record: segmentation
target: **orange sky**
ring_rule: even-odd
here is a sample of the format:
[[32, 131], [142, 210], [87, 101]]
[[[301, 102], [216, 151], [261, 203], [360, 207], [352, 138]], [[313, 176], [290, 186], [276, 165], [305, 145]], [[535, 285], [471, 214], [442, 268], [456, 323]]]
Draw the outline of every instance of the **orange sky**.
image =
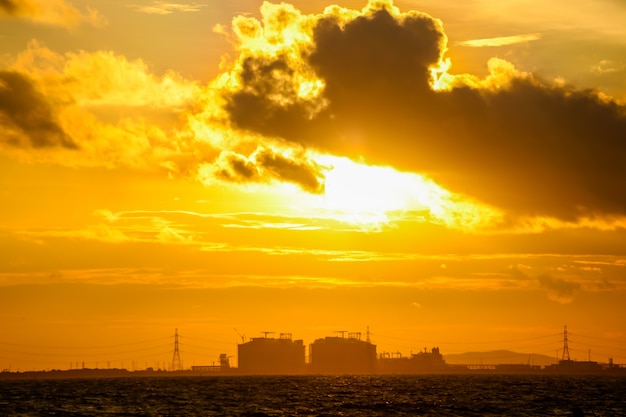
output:
[[221, 352], [234, 355], [241, 336], [258, 337], [263, 331], [287, 332], [307, 343], [341, 330], [369, 332], [379, 351], [413, 352], [438, 345], [444, 354], [497, 348], [558, 356], [565, 323], [571, 332], [569, 350], [575, 358], [626, 363], [626, 326], [622, 320], [626, 295], [626, 164], [626, 62], [623, 55], [626, 9], [620, 1], [528, 3], [391, 1], [294, 2], [280, 5], [258, 1], [181, 2], [98, 0], [89, 5], [69, 0], [10, 0], [0, 6], [0, 369], [23, 370], [84, 366], [164, 367], [172, 358], [174, 328], [179, 328], [182, 360], [186, 366], [212, 364]]

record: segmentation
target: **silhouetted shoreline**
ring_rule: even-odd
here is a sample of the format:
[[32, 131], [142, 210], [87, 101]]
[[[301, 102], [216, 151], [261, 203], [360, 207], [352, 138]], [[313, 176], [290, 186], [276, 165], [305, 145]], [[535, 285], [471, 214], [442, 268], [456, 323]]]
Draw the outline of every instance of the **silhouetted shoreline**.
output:
[[[139, 378], [202, 377], [214, 376], [219, 377], [254, 376], [279, 376], [349, 375], [348, 373], [334, 372], [317, 373], [306, 370], [292, 373], [286, 372], [277, 373], [273, 372], [259, 373], [242, 371], [236, 368], [208, 370], [181, 370], [177, 371], [157, 370], [134, 370], [120, 369], [84, 369], [12, 372], [0, 372], [0, 381], [12, 380], [63, 379], [122, 378]], [[361, 375], [502, 375], [570, 376], [613, 376], [626, 377], [626, 368], [620, 367], [591, 366], [586, 362], [573, 362], [565, 364], [561, 361], [560, 365], [555, 365], [543, 367], [519, 364], [483, 365], [447, 365], [443, 368], [418, 371], [399, 371], [395, 372], [380, 370], [370, 373], [361, 373]]]

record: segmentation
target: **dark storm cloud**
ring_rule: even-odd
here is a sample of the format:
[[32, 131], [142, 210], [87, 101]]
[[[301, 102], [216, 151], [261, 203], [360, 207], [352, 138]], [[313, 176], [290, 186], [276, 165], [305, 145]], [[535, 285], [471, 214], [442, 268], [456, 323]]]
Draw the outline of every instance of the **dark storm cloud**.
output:
[[354, 106], [356, 96], [367, 101], [370, 105], [379, 98], [396, 100], [404, 95], [429, 94], [430, 65], [438, 61], [442, 51], [444, 36], [436, 22], [426, 15], [417, 14], [408, 16], [401, 20], [396, 20], [387, 10], [382, 9], [367, 17], [362, 16], [349, 23], [344, 29], [336, 17], [328, 17], [320, 20], [314, 31], [315, 48], [308, 59], [317, 73], [326, 83], [326, 95], [335, 107]]
[[[415, 98], [433, 95], [428, 83], [430, 65], [438, 61], [445, 37], [436, 21], [425, 15], [415, 13], [398, 22], [385, 8], [368, 16], [360, 17], [343, 26], [334, 15], [320, 19], [314, 30], [315, 47], [308, 56], [308, 63], [325, 82], [325, 94], [330, 106], [312, 118], [311, 103], [298, 101], [293, 78], [295, 72], [285, 57], [252, 56], [244, 59], [240, 76], [242, 88], [229, 96], [227, 108], [233, 121], [241, 127], [270, 135], [276, 135], [308, 145], [346, 154], [364, 154], [360, 146], [373, 150], [377, 143], [368, 139], [382, 133], [388, 133], [392, 123], [408, 123], [418, 108]], [[423, 105], [428, 105], [428, 99], [423, 99]]]
[[230, 153], [222, 156], [222, 169], [217, 172], [217, 176], [225, 180], [236, 182], [261, 182], [270, 178], [295, 184], [307, 191], [313, 193], [323, 192], [323, 174], [319, 166], [314, 162], [300, 156], [294, 157], [288, 157], [268, 149], [256, 151], [254, 158], [248, 159], [238, 154]]
[[4, 132], [0, 138], [0, 142], [4, 142], [17, 147], [27, 146], [28, 147], [41, 148], [58, 146], [73, 149], [78, 147], [65, 132], [55, 119], [55, 111], [44, 95], [39, 92], [28, 78], [16, 72], [6, 71], [0, 71], [0, 126]]
[[0, 13], [13, 14], [17, 13], [20, 9], [21, 7], [20, 2], [15, 0], [0, 0]]
[[221, 177], [228, 180], [239, 181], [248, 181], [256, 179], [258, 175], [258, 171], [255, 165], [239, 155], [230, 155], [227, 160], [228, 169], [224, 169], [220, 174]]
[[284, 181], [294, 183], [299, 185], [305, 190], [314, 193], [318, 193], [323, 192], [324, 187], [321, 181], [323, 178], [319, 168], [313, 161], [300, 161], [300, 159], [291, 159], [277, 153], [270, 151], [266, 151], [256, 156], [257, 162], [266, 170], [271, 172], [273, 176]]
[[305, 117], [305, 110], [297, 100], [297, 95], [292, 78], [295, 71], [290, 67], [286, 58], [280, 56], [272, 59], [264, 57], [247, 57], [243, 62], [240, 75], [243, 86], [242, 90], [232, 95], [227, 105], [227, 109], [234, 120], [244, 127], [251, 128], [258, 132], [268, 134], [276, 134], [287, 137], [291, 135], [297, 126]]
[[430, 87], [430, 66], [437, 63], [445, 47], [445, 36], [438, 22], [423, 14], [409, 13], [396, 17], [384, 8], [342, 24], [333, 15], [319, 18], [313, 32], [313, 42], [303, 54], [308, 64], [325, 83], [323, 98], [327, 103], [323, 110], [311, 113], [311, 102], [298, 100], [293, 85], [294, 67], [285, 57], [249, 56], [239, 75], [243, 87], [228, 96], [228, 110], [232, 121], [240, 127], [285, 139], [336, 154], [365, 157], [370, 163], [392, 165], [399, 169], [425, 173], [447, 189], [473, 197], [517, 215], [546, 215], [568, 220], [595, 215], [626, 215], [626, 112], [623, 106], [599, 97], [595, 92], [554, 86], [532, 77], [516, 76], [499, 88], [476, 88], [460, 86], [448, 91], [434, 92]]
[[547, 274], [545, 274], [538, 277], [538, 280], [541, 287], [549, 291], [555, 295], [558, 299], [565, 300], [571, 300], [574, 295], [575, 291], [580, 290], [580, 284], [573, 282], [569, 282], [559, 278], [555, 278]]
[[498, 91], [482, 91], [467, 89], [457, 89], [443, 95], [446, 110], [451, 109], [450, 125], [444, 128], [441, 143], [450, 148], [433, 146], [435, 158], [447, 159], [453, 166], [453, 171], [435, 174], [443, 182], [456, 189], [495, 205], [525, 214], [548, 215], [570, 220], [582, 215], [607, 214], [626, 215], [626, 139], [626, 114], [623, 107], [600, 99], [593, 91], [577, 91], [543, 85], [535, 81], [518, 79], [509, 88]]

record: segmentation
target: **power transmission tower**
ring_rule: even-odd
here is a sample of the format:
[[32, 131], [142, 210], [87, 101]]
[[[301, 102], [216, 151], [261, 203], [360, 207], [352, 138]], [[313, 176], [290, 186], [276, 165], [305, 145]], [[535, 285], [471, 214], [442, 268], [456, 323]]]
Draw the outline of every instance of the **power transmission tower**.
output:
[[171, 370], [174, 371], [182, 370], [182, 362], [180, 356], [179, 347], [178, 334], [178, 330], [176, 327], [175, 331], [175, 335], [174, 350], [172, 362], [171, 366]]
[[563, 345], [562, 360], [566, 360], [568, 361], [570, 360], [570, 356], [568, 346], [568, 336], [567, 327], [565, 324], [564, 328]]

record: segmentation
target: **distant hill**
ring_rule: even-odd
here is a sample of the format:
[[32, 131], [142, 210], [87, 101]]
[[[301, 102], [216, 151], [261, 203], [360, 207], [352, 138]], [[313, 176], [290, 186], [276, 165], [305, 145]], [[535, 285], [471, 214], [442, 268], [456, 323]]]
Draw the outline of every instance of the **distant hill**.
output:
[[494, 350], [496, 351], [478, 352], [469, 352], [458, 354], [449, 354], [443, 355], [447, 364], [527, 364], [543, 366], [549, 365], [557, 363], [556, 358], [541, 354], [533, 354], [521, 353], [505, 350]]

